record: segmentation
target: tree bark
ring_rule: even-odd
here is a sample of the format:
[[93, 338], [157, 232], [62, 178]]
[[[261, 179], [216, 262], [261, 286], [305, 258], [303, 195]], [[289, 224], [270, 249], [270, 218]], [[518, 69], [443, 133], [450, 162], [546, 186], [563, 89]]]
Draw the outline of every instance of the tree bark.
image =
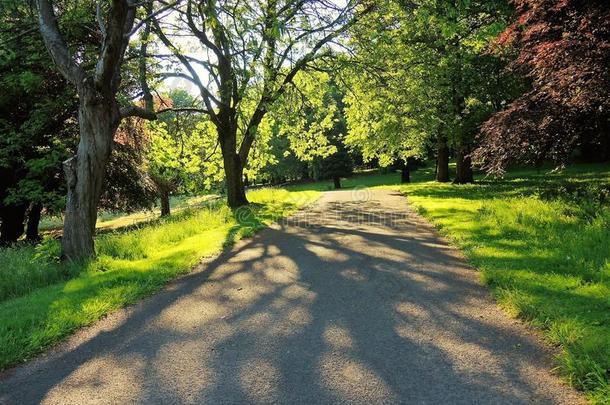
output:
[[79, 86], [79, 117], [80, 139], [76, 156], [64, 162], [64, 170], [66, 177], [68, 191], [62, 241], [62, 259], [72, 261], [95, 256], [93, 239], [97, 217], [97, 210], [102, 188], [106, 166], [111, 150], [113, 138], [120, 121], [120, 112], [117, 104], [113, 97], [105, 97], [91, 86], [86, 84]]
[[439, 182], [449, 182], [449, 151], [446, 137], [439, 134], [437, 140], [437, 165], [436, 180]]
[[243, 172], [244, 166], [239, 154], [236, 149], [237, 141], [237, 126], [231, 124], [232, 120], [232, 116], [228, 114], [226, 115], [219, 115], [220, 120], [229, 122], [217, 128], [223, 159], [227, 196], [227, 203], [230, 208], [237, 208], [249, 204], [246, 196], [243, 178]]
[[334, 187], [336, 189], [341, 189], [341, 185], [340, 178], [339, 176], [335, 176], [333, 177]]
[[0, 246], [8, 246], [16, 242], [24, 234], [24, 223], [27, 206], [23, 205], [16, 206], [10, 205], [2, 208], [0, 215], [1, 224], [0, 225]]
[[41, 217], [41, 214], [43, 207], [40, 203], [36, 203], [31, 206], [28, 212], [28, 216], [26, 232], [26, 240], [32, 242], [37, 242], [41, 240], [39, 233], [39, 225]]
[[454, 184], [465, 184], [474, 182], [472, 166], [471, 160], [468, 149], [463, 146], [458, 146], [456, 153], [456, 175], [453, 181]]
[[224, 164], [226, 181], [227, 195], [227, 202], [230, 208], [237, 208], [249, 204], [249, 203], [246, 197], [243, 179], [243, 168], [238, 154], [234, 152], [232, 153], [228, 152], [224, 157]]
[[410, 183], [410, 167], [408, 159], [407, 161], [401, 161], [401, 183]]
[[169, 216], [171, 213], [170, 200], [170, 194], [168, 189], [166, 188], [162, 188], [160, 193], [161, 207], [161, 215], [162, 217]]

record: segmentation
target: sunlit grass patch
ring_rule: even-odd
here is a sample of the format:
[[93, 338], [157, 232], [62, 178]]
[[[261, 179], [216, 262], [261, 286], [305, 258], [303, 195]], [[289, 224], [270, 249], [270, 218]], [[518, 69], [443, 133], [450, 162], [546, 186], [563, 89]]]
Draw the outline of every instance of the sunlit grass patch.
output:
[[[400, 187], [418, 211], [436, 225], [438, 229], [464, 251], [472, 264], [481, 270], [482, 279], [491, 289], [499, 304], [512, 314], [527, 320], [544, 330], [550, 342], [561, 347], [557, 358], [558, 370], [571, 384], [586, 391], [590, 399], [598, 403], [610, 403], [610, 202], [594, 201], [599, 184], [610, 184], [610, 168], [606, 166], [577, 165], [561, 173], [549, 173], [525, 170], [509, 173], [505, 180], [480, 179], [478, 184], [462, 186], [435, 183], [428, 178]], [[564, 187], [565, 192], [554, 192]]]
[[[29, 285], [29, 287], [0, 299], [0, 369], [25, 360], [68, 335], [78, 328], [92, 323], [114, 310], [132, 303], [158, 290], [171, 279], [188, 272], [204, 257], [213, 255], [240, 238], [250, 235], [274, 221], [315, 200], [320, 193], [314, 191], [290, 192], [280, 189], [261, 189], [249, 193], [248, 197], [254, 204], [247, 209], [231, 210], [221, 201], [215, 201], [194, 209], [186, 209], [171, 217], [158, 220], [129, 231], [102, 234], [96, 240], [97, 259], [88, 263], [66, 265], [42, 258], [37, 261], [35, 248], [24, 247], [0, 253], [0, 262], [12, 264], [7, 271], [0, 274], [3, 283], [10, 274], [11, 282], [5, 285]], [[66, 271], [70, 274], [40, 280], [40, 274]]]

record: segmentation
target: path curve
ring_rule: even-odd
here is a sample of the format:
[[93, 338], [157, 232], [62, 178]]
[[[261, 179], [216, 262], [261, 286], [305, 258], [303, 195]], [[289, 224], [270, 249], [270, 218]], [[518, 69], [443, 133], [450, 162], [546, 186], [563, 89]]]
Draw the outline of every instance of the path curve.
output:
[[170, 284], [164, 291], [128, 309], [122, 310], [82, 331], [50, 353], [26, 365], [11, 370], [0, 379], [0, 404], [162, 403], [295, 403], [522, 404], [530, 403], [573, 404], [582, 402], [582, 397], [551, 374], [551, 354], [533, 333], [498, 310], [474, 272], [454, 249], [450, 248], [427, 223], [407, 209], [406, 198], [388, 189], [327, 192], [315, 205], [235, 246], [195, 272]]

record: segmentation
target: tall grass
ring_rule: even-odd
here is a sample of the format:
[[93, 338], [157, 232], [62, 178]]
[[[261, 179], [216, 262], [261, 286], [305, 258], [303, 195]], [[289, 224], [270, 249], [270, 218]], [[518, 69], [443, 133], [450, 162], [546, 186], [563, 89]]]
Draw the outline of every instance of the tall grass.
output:
[[91, 324], [107, 313], [137, 300], [160, 289], [168, 281], [191, 270], [202, 257], [216, 254], [226, 245], [265, 226], [272, 221], [293, 212], [301, 206], [314, 200], [319, 193], [308, 191], [291, 193], [285, 190], [265, 189], [248, 194], [249, 199], [255, 203], [251, 208], [233, 211], [220, 202], [209, 204], [202, 208], [184, 210], [173, 217], [153, 222], [138, 229], [101, 235], [96, 240], [97, 258], [91, 262], [65, 266], [48, 259], [53, 257], [57, 242], [50, 242], [43, 252], [30, 248], [3, 251], [0, 255], [2, 261], [12, 263], [9, 285], [28, 285], [22, 288], [12, 287], [13, 295], [7, 294], [0, 304], [0, 369], [25, 360], [68, 335], [81, 326]]
[[[31, 292], [41, 287], [72, 278], [78, 275], [81, 267], [67, 264], [63, 265], [58, 262], [53, 260], [49, 260], [47, 255], [40, 251], [42, 249], [31, 246], [25, 245], [17, 248], [6, 248], [0, 249], [0, 301], [21, 296]], [[45, 245], [45, 247], [49, 245], [48, 241]]]

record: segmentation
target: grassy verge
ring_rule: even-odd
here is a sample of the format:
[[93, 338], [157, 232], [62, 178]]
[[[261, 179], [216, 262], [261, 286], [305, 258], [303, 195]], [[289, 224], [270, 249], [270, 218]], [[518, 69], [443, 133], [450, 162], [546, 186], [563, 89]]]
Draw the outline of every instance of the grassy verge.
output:
[[502, 181], [480, 180], [474, 185], [458, 186], [423, 180], [401, 188], [418, 210], [464, 251], [472, 264], [482, 271], [483, 280], [489, 286], [500, 305], [511, 313], [540, 327], [551, 342], [562, 348], [557, 360], [559, 372], [574, 386], [585, 391], [594, 403], [610, 403], [610, 199], [603, 197], [604, 188], [595, 188], [598, 183], [610, 184], [610, 168], [606, 166], [577, 166], [560, 173], [550, 174], [524, 170], [511, 173]]
[[[96, 239], [97, 259], [89, 263], [74, 266], [64, 277], [72, 279], [37, 288], [32, 285], [46, 282], [40, 280], [41, 266], [66, 270], [62, 265], [49, 263], [48, 258], [54, 250], [51, 246], [36, 257], [36, 250], [11, 251], [14, 267], [9, 269], [13, 277], [13, 284], [31, 285], [27, 291], [20, 291], [19, 297], [0, 301], [0, 369], [24, 361], [65, 337], [80, 327], [90, 324], [112, 311], [159, 290], [165, 283], [181, 274], [188, 273], [202, 257], [217, 254], [225, 246], [244, 236], [248, 236], [275, 220], [290, 214], [303, 205], [314, 200], [318, 193], [314, 191], [292, 192], [274, 189], [264, 189], [251, 192], [248, 197], [254, 203], [251, 209], [232, 211], [220, 202], [212, 202], [205, 207], [183, 211], [169, 219], [155, 222], [134, 230], [101, 235]], [[0, 257], [6, 256], [8, 252], [1, 252]]]

